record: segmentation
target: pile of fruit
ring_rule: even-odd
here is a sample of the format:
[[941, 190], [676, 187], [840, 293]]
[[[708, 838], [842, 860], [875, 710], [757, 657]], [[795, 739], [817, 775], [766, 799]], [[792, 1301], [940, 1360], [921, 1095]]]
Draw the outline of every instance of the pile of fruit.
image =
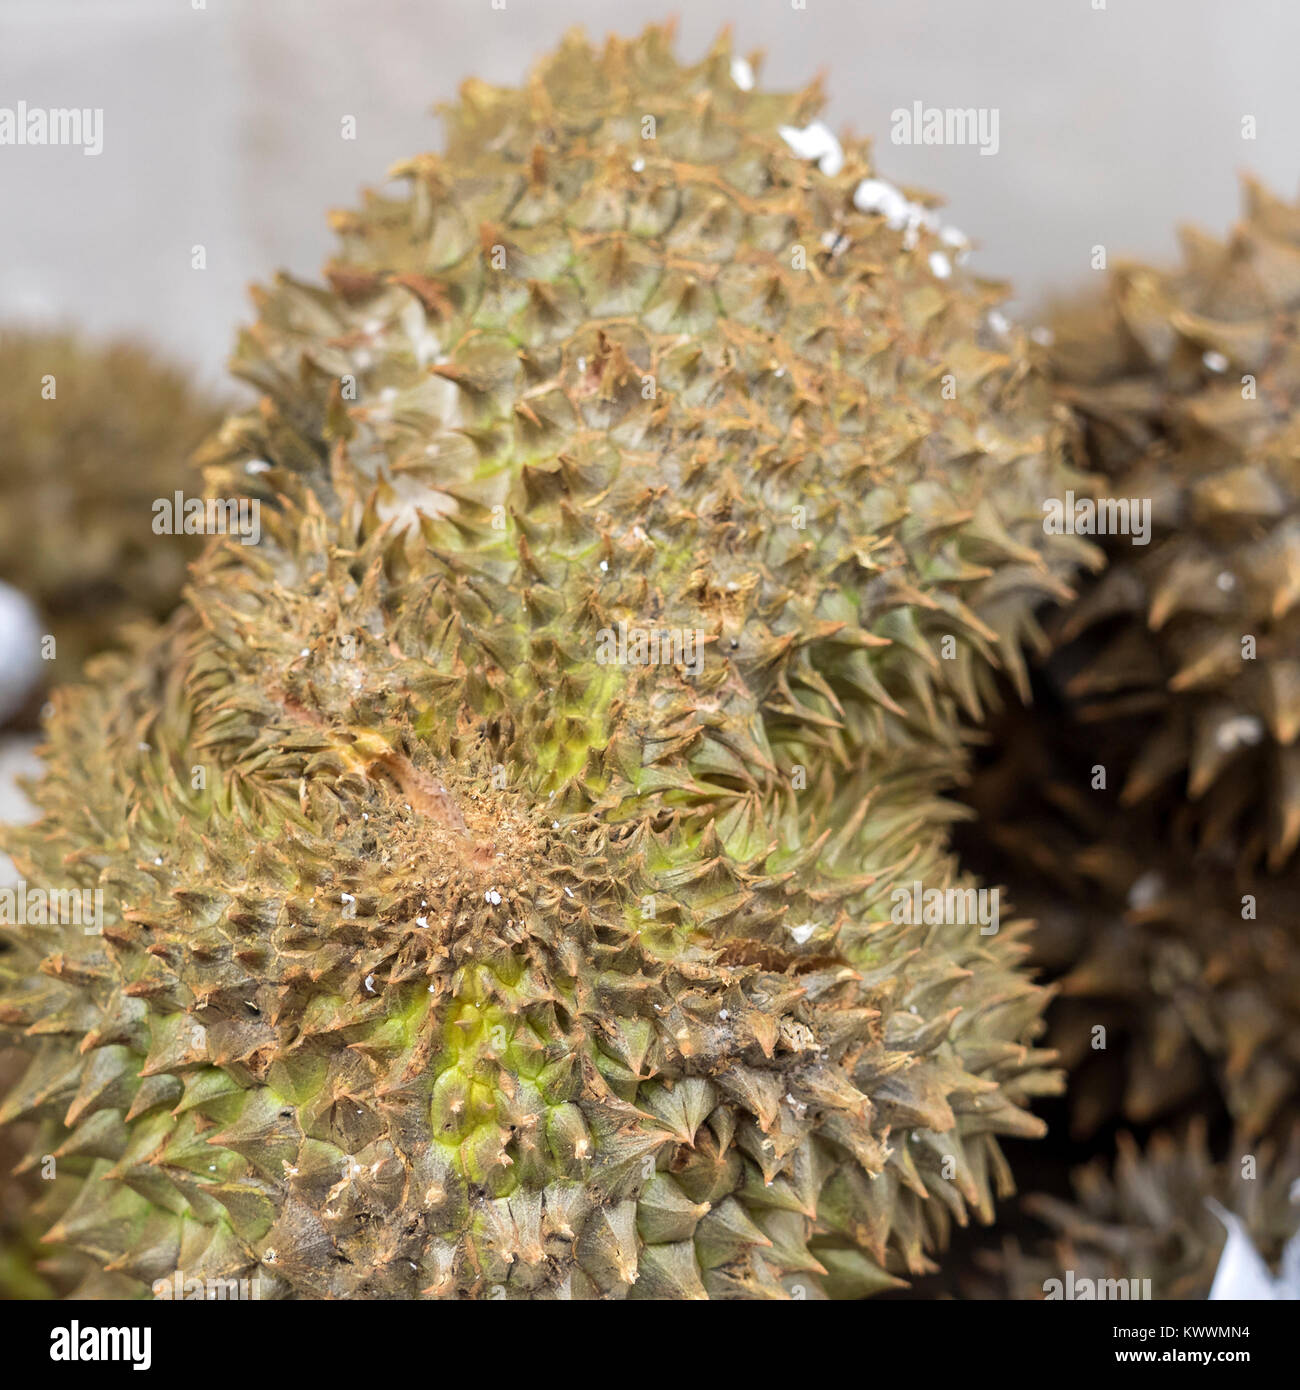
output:
[[[1206, 1297], [1233, 1214], [1269, 1262], [1295, 1231], [1300, 1077], [1300, 865], [1300, 426], [1300, 213], [1251, 187], [1246, 219], [1224, 247], [1192, 240], [1181, 272], [1123, 268], [1098, 303], [1071, 307], [1044, 347], [1002, 317], [1003, 289], [968, 272], [968, 245], [926, 195], [884, 181], [865, 142], [839, 143], [816, 119], [820, 93], [766, 94], [725, 43], [686, 67], [654, 28], [596, 51], [574, 35], [516, 91], [469, 81], [447, 116], [446, 148], [399, 167], [407, 188], [335, 217], [339, 246], [319, 284], [281, 276], [262, 292], [232, 365], [259, 397], [202, 445], [203, 495], [256, 513], [258, 535], [210, 535], [179, 587], [162, 555], [133, 576], [148, 500], [102, 515], [102, 580], [164, 620], [133, 624], [50, 700], [35, 821], [4, 836], [26, 890], [99, 905], [92, 926], [55, 914], [0, 928], [0, 1038], [22, 1058], [0, 1108], [30, 1197], [4, 1229], [11, 1290], [145, 1297], [161, 1282], [257, 1279], [262, 1298], [855, 1298], [947, 1278], [968, 1296], [1040, 1297], [1062, 1276], [1152, 1279], [1161, 1297]], [[143, 444], [78, 423], [60, 440], [61, 405], [6, 392], [6, 408], [42, 424], [5, 432], [0, 526], [42, 513], [58, 461], [105, 449], [137, 493]], [[196, 486], [179, 462], [149, 497]]]

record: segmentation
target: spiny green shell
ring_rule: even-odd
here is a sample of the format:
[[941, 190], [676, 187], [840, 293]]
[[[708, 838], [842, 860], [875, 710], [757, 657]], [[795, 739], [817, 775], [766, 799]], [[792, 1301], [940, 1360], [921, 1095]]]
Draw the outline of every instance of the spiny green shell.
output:
[[1241, 856], [1281, 867], [1300, 841], [1300, 475], [1300, 212], [1248, 181], [1246, 216], [1224, 245], [1189, 232], [1184, 266], [1169, 274], [1130, 264], [1114, 272], [1106, 299], [1058, 322], [1051, 358], [1065, 398], [1086, 422], [1088, 466], [1105, 475], [1108, 495], [1152, 499], [1153, 538], [1146, 548], [1114, 537], [1106, 576], [1079, 602], [1063, 632], [1068, 639], [1095, 625], [1106, 644], [1073, 683], [1077, 697], [1116, 719], [1143, 720], [1146, 735], [1126, 772], [1125, 799], [1131, 803], [1160, 793], [1192, 799], [1207, 845], [1235, 836]]
[[1074, 1171], [1074, 1202], [1039, 1194], [1024, 1196], [1020, 1204], [1037, 1219], [1042, 1233], [1023, 1242], [1008, 1236], [1000, 1250], [985, 1252], [981, 1261], [987, 1274], [966, 1281], [967, 1296], [1042, 1300], [1046, 1280], [1064, 1280], [1069, 1269], [1077, 1280], [1151, 1280], [1150, 1297], [1159, 1300], [1205, 1300], [1209, 1294], [1227, 1238], [1227, 1228], [1212, 1204], [1237, 1217], [1256, 1250], [1275, 1274], [1283, 1247], [1300, 1231], [1300, 1205], [1291, 1196], [1300, 1173], [1300, 1128], [1294, 1128], [1285, 1149], [1269, 1143], [1251, 1149], [1238, 1140], [1218, 1162], [1208, 1146], [1204, 1125], [1194, 1123], [1181, 1133], [1158, 1132], [1143, 1149], [1128, 1134], [1120, 1134], [1113, 1163], [1097, 1160]]
[[[207, 450], [209, 495], [244, 491], [263, 501], [261, 545], [213, 541], [168, 629], [54, 704], [39, 825], [14, 837], [27, 876], [106, 888], [105, 932], [20, 930], [0, 1010], [36, 1058], [0, 1116], [42, 1115], [44, 1146], [83, 1181], [50, 1237], [97, 1256], [107, 1270], [87, 1291], [121, 1291], [165, 1277], [261, 1273], [264, 1291], [303, 1296], [740, 1297], [860, 1295], [929, 1268], [953, 1221], [986, 1220], [1012, 1185], [995, 1136], [1041, 1133], [1025, 1104], [1060, 1082], [1034, 1041], [1045, 997], [1022, 968], [1021, 927], [895, 922], [893, 887], [966, 885], [947, 849], [947, 788], [963, 764], [957, 712], [978, 713], [994, 660], [1018, 672], [1040, 598], [1060, 594], [1088, 548], [1043, 534], [1041, 498], [1073, 485], [1041, 379], [987, 324], [995, 290], [932, 270], [935, 235], [856, 211], [852, 194], [872, 166], [858, 145], [833, 177], [794, 157], [776, 130], [807, 119], [815, 98], [748, 94], [732, 84], [726, 49], [680, 68], [656, 30], [596, 54], [574, 37], [516, 93], [467, 84], [446, 151], [406, 165], [409, 191], [337, 219], [344, 238], [326, 290], [283, 279], [264, 295], [235, 365], [265, 396]], [[704, 634], [702, 668], [604, 662], [603, 641], [620, 624]]]
[[201, 478], [189, 455], [221, 419], [217, 408], [190, 385], [182, 373], [139, 346], [125, 343], [97, 346], [66, 333], [5, 330], [0, 339], [0, 579], [30, 596], [57, 642], [49, 670], [52, 681], [75, 679], [87, 656], [105, 646], [124, 621], [164, 617], [178, 599], [186, 561], [198, 551], [195, 536], [154, 534], [152, 505], [159, 496], [170, 500], [177, 489], [197, 494]]

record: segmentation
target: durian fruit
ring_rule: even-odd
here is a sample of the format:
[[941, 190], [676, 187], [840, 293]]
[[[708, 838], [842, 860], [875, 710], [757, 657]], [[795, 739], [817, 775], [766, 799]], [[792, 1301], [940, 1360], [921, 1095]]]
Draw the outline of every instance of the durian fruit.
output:
[[1205, 1300], [1210, 1294], [1233, 1225], [1238, 1240], [1248, 1240], [1274, 1280], [1280, 1275], [1284, 1251], [1300, 1230], [1300, 1127], [1293, 1128], [1285, 1149], [1267, 1143], [1252, 1151], [1237, 1141], [1223, 1160], [1214, 1162], [1203, 1125], [1193, 1121], [1182, 1133], [1156, 1133], [1143, 1150], [1128, 1133], [1119, 1135], [1114, 1162], [1097, 1159], [1073, 1173], [1074, 1202], [1037, 1193], [1021, 1198], [1020, 1205], [1038, 1221], [1043, 1234], [1023, 1239], [1007, 1236], [999, 1249], [981, 1251], [964, 1285], [965, 1296], [1022, 1299], [1097, 1296], [1098, 1281], [1122, 1281], [1129, 1294], [1161, 1300]]
[[1112, 772], [1119, 759], [1096, 726], [1079, 724], [1065, 708], [1040, 703], [1030, 712], [1012, 706], [992, 732], [998, 754], [974, 774], [967, 796], [976, 814], [959, 843], [975, 868], [1006, 886], [1022, 912], [1034, 919], [1033, 959], [1058, 989], [1048, 1015], [1048, 1040], [1067, 1068], [1072, 1131], [1082, 1139], [1117, 1120], [1138, 1126], [1192, 1113], [1226, 1113], [1246, 1140], [1288, 1123], [1300, 1104], [1300, 865], [1275, 876], [1243, 870], [1226, 845], [1212, 851], [1179, 839], [1149, 804], [1125, 809], [1107, 789], [1092, 787], [1094, 768]]
[[1300, 479], [1300, 210], [1247, 181], [1245, 217], [1223, 245], [1199, 233], [1186, 233], [1184, 264], [1171, 273], [1125, 264], [1112, 275], [1105, 299], [1059, 316], [1050, 357], [1063, 395], [1084, 421], [1089, 466], [1105, 476], [1108, 497], [1150, 500], [1152, 532], [1145, 547], [1124, 535], [1109, 538], [1106, 574], [1073, 610], [1061, 633], [1068, 640], [1090, 629], [1100, 648], [1074, 679], [1073, 690], [1094, 717], [1141, 722], [1145, 734], [1125, 775], [1124, 802], [1164, 797], [1173, 814], [1193, 817], [1207, 845], [1232, 838], [1242, 859], [1282, 867], [1300, 842]]
[[169, 624], [53, 700], [38, 823], [9, 837], [30, 882], [104, 889], [103, 930], [20, 928], [16, 956], [0, 957], [0, 1018], [34, 1055], [0, 1120], [30, 1115], [77, 1192], [46, 1237], [96, 1260], [95, 1293], [172, 1277], [260, 1278], [263, 1297], [801, 1297], [865, 1295], [929, 1270], [953, 1223], [988, 1219], [1012, 1184], [996, 1136], [1042, 1133], [1027, 1104], [1060, 1082], [1036, 1038], [1046, 996], [1023, 967], [1025, 925], [907, 919], [894, 890], [977, 888], [949, 853], [949, 787], [964, 763], [958, 709], [978, 713], [994, 661], [1019, 673], [1039, 599], [1061, 595], [1089, 547], [1042, 531], [1041, 498], [1079, 484], [1061, 459], [1064, 433], [1018, 340], [989, 326], [997, 292], [952, 265], [929, 222], [858, 209], [873, 166], [860, 143], [818, 168], [788, 147], [818, 97], [759, 95], [724, 45], [684, 67], [655, 28], [597, 53], [574, 35], [516, 93], [470, 82], [449, 115], [448, 150], [404, 165], [409, 190], [337, 218], [343, 244], [324, 288], [280, 278], [240, 346], [236, 367], [264, 396], [207, 450], [209, 492], [261, 504], [261, 544], [213, 539]]
[[124, 621], [164, 617], [179, 598], [186, 561], [198, 551], [196, 536], [155, 534], [153, 504], [159, 497], [171, 502], [177, 490], [198, 495], [202, 479], [189, 456], [220, 419], [218, 407], [187, 381], [185, 374], [146, 349], [124, 342], [98, 346], [71, 333], [13, 329], [0, 330], [0, 582], [29, 597], [56, 645], [41, 668], [50, 682], [75, 679], [88, 655], [104, 647]]

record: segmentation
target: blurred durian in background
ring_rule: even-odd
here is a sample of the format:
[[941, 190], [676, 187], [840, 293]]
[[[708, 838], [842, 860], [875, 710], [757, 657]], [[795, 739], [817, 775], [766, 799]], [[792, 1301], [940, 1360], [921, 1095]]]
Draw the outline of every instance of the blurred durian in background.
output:
[[[1002, 1274], [1001, 1297], [1039, 1297], [1050, 1265], [1111, 1277], [1153, 1277], [1157, 1298], [1207, 1298], [1229, 1227], [1212, 1209], [1249, 1214], [1235, 1229], [1240, 1249], [1253, 1248], [1293, 1297], [1300, 1296], [1294, 1246], [1285, 1271], [1283, 1249], [1300, 1225], [1300, 891], [1300, 451], [1300, 210], [1247, 179], [1245, 215], [1224, 243], [1185, 231], [1185, 262], [1172, 272], [1122, 264], [1099, 296], [1056, 311], [1044, 349], [1060, 396], [1077, 418], [1078, 463], [1098, 478], [1098, 495], [1150, 504], [1150, 534], [1101, 536], [1108, 567], [1048, 624], [1054, 650], [1036, 675], [1036, 705], [1007, 700], [967, 794], [975, 816], [960, 841], [976, 871], [1006, 884], [1019, 909], [1036, 920], [1033, 956], [1059, 992], [1048, 1014], [1049, 1036], [1071, 1078], [1057, 1136], [1103, 1150], [1084, 1170], [1062, 1153], [1056, 1173], [1074, 1192], [1021, 1200], [1041, 1234], [982, 1261]], [[1245, 1296], [1241, 1261], [1223, 1289]], [[1145, 1149], [1125, 1127], [1146, 1130]]]
[[1294, 1282], [1300, 1275], [1300, 1240], [1296, 1234], [1296, 1174], [1300, 1166], [1300, 1126], [1293, 1127], [1284, 1148], [1268, 1142], [1256, 1155], [1236, 1148], [1217, 1163], [1211, 1156], [1204, 1121], [1193, 1120], [1179, 1133], [1158, 1132], [1143, 1150], [1126, 1131], [1117, 1136], [1113, 1158], [1097, 1158], [1071, 1172], [1074, 1201], [1032, 1193], [1021, 1202], [1035, 1229], [1028, 1238], [1007, 1235], [995, 1249], [981, 1252], [961, 1285], [965, 1297], [1042, 1300], [1045, 1290], [1064, 1296], [1067, 1279], [1077, 1291], [1087, 1279], [1094, 1293], [1101, 1281], [1122, 1281], [1131, 1297], [1169, 1300], [1294, 1297]]
[[[49, 686], [76, 679], [89, 656], [113, 644], [124, 623], [165, 617], [179, 597], [187, 561], [196, 553], [200, 536], [154, 533], [153, 502], [180, 490], [199, 492], [202, 483], [190, 455], [220, 419], [220, 409], [188, 380], [185, 372], [146, 348], [129, 342], [94, 344], [69, 331], [50, 331], [0, 329], [0, 584], [0, 632], [7, 638], [0, 684], [0, 720], [16, 716]], [[28, 611], [13, 591], [30, 601]]]
[[1083, 719], [1127, 722], [1143, 738], [1122, 769], [1122, 800], [1129, 805], [1149, 800], [1208, 849], [1230, 848], [1245, 863], [1265, 857], [1271, 870], [1284, 867], [1300, 840], [1300, 211], [1248, 180], [1245, 215], [1224, 243], [1187, 231], [1183, 267], [1166, 274], [1133, 264], [1118, 268], [1105, 298], [1055, 322], [1051, 358], [1063, 398], [1076, 410], [1085, 435], [1087, 463], [1104, 476], [1107, 494], [1150, 500], [1153, 535], [1141, 546], [1127, 536], [1109, 537], [1110, 566], [1063, 623], [1062, 639], [1090, 636], [1098, 649], [1069, 682]]

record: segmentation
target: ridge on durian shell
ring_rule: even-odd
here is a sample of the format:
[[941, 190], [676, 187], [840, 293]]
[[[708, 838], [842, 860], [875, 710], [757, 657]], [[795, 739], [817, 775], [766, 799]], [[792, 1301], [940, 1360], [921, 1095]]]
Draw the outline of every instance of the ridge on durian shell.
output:
[[[1087, 465], [1106, 477], [1110, 496], [1151, 498], [1153, 534], [1149, 548], [1132, 547], [1125, 536], [1108, 543], [1110, 567], [1058, 624], [1057, 640], [1085, 643], [1089, 658], [1076, 675], [1070, 691], [1090, 719], [1142, 720], [1146, 735], [1125, 772], [1124, 801], [1191, 799], [1207, 846], [1232, 837], [1241, 858], [1281, 869], [1300, 842], [1300, 496], [1294, 465], [1300, 397], [1300, 212], [1248, 178], [1245, 183], [1245, 215], [1223, 244], [1195, 231], [1184, 234], [1184, 264], [1168, 273], [1125, 263], [1112, 273], [1105, 296], [1060, 309], [1051, 321], [1055, 340], [1047, 355], [1062, 400], [1075, 410], [1084, 428]], [[1245, 657], [1245, 638], [1255, 641], [1255, 656]]]
[[[206, 449], [208, 492], [261, 501], [262, 543], [211, 542], [173, 619], [54, 702], [39, 823], [9, 837], [28, 878], [106, 888], [104, 934], [18, 932], [0, 964], [0, 1019], [35, 1055], [0, 1117], [40, 1116], [82, 1183], [46, 1238], [92, 1256], [114, 1281], [259, 1275], [265, 1297], [807, 1297], [867, 1295], [931, 1270], [953, 1224], [988, 1220], [1013, 1185], [996, 1136], [1041, 1134], [1028, 1103], [1061, 1083], [1037, 1037], [1046, 996], [1023, 967], [1025, 922], [979, 927], [894, 920], [894, 886], [975, 887], [949, 853], [950, 789], [966, 763], [959, 713], [980, 714], [998, 663], [1021, 682], [1039, 601], [1062, 597], [1091, 546], [1043, 534], [1040, 497], [1078, 484], [1042, 380], [987, 318], [1001, 291], [930, 267], [934, 235], [856, 211], [852, 192], [873, 166], [859, 143], [834, 178], [794, 157], [775, 131], [812, 113], [815, 95], [746, 94], [732, 84], [725, 46], [681, 69], [656, 30], [595, 55], [574, 37], [517, 94], [468, 83], [442, 155], [408, 161], [409, 200], [370, 195], [362, 211], [335, 217], [343, 241], [324, 290], [283, 277], [263, 293], [234, 365], [264, 396]], [[599, 660], [600, 641], [621, 623], [702, 634], [699, 670]], [[645, 105], [659, 116], [655, 143], [626, 114]]]

